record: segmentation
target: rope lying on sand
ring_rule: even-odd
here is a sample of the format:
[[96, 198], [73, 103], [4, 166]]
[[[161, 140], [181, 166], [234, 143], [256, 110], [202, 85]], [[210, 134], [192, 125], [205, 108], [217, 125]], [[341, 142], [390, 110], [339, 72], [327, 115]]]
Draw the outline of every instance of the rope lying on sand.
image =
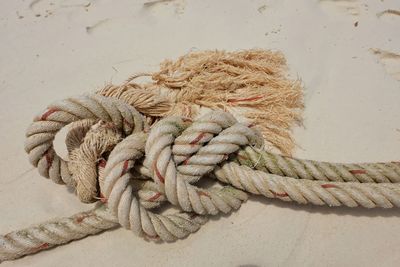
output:
[[[303, 204], [373, 208], [378, 207], [387, 208], [400, 207], [400, 162], [382, 163], [338, 164], [297, 159], [272, 153], [266, 147], [264, 136], [267, 131], [259, 132], [252, 122], [240, 122], [230, 113], [219, 110], [209, 111], [193, 120], [186, 117], [176, 116], [154, 119], [154, 115], [143, 116], [131, 104], [131, 98], [127, 98], [124, 90], [117, 88], [114, 94], [108, 89], [97, 94], [69, 98], [49, 105], [43, 113], [35, 117], [26, 134], [25, 149], [32, 164], [37, 167], [41, 175], [58, 183], [74, 188], [81, 201], [87, 203], [98, 201], [104, 202], [92, 210], [69, 217], [42, 223], [20, 231], [15, 231], [0, 237], [0, 261], [9, 260], [85, 237], [120, 225], [145, 238], [170, 242], [196, 232], [207, 220], [208, 216], [237, 210], [247, 198], [246, 192]], [[58, 132], [65, 127], [69, 127], [65, 142], [69, 157], [68, 161], [61, 158], [54, 149], [53, 142]], [[225, 185], [203, 188], [195, 184], [204, 177], [210, 177]], [[161, 213], [154, 209], [168, 202], [182, 211], [173, 213]], [[170, 80], [158, 74], [159, 79], [170, 86], [182, 86], [187, 83], [178, 78]], [[146, 105], [154, 105], [146, 96], [143, 101], [135, 100], [143, 111]], [[252, 68], [260, 68], [253, 64]]]
[[[76, 240], [83, 238], [87, 236], [97, 234], [106, 230], [113, 229], [119, 226], [117, 218], [110, 213], [104, 205], [99, 205], [98, 207], [90, 211], [78, 213], [70, 217], [60, 218], [32, 226], [26, 229], [15, 231], [0, 237], [0, 261], [11, 260], [27, 255], [31, 254]], [[195, 216], [194, 217], [184, 213], [178, 213], [173, 216], [167, 215], [165, 218], [185, 225], [187, 230], [193, 232], [197, 231], [201, 225], [207, 221], [207, 217]], [[157, 224], [157, 230], [162, 231], [166, 231]]]
[[[38, 225], [28, 229], [11, 233], [1, 237], [0, 255], [2, 260], [15, 258], [102, 231], [116, 226], [116, 222], [138, 235], [170, 241], [185, 237], [199, 229], [205, 218], [199, 215], [226, 213], [238, 208], [247, 197], [245, 193], [232, 187], [204, 189], [193, 185], [204, 175], [211, 174], [222, 182], [251, 193], [298, 203], [335, 206], [343, 205], [351, 207], [361, 206], [369, 208], [378, 207], [388, 208], [400, 206], [400, 188], [397, 183], [400, 167], [398, 163], [364, 164], [335, 164], [295, 159], [270, 153], [262, 149], [263, 139], [258, 131], [236, 121], [231, 114], [216, 111], [206, 114], [193, 122], [189, 119], [178, 117], [168, 117], [157, 122], [149, 131], [142, 116], [129, 105], [115, 98], [91, 95], [71, 98], [49, 106], [45, 112], [36, 118], [27, 131], [26, 150], [32, 163], [38, 167], [40, 173], [58, 183], [65, 183], [76, 188], [81, 200], [88, 202], [101, 198], [103, 202], [107, 202], [108, 213], [103, 207], [67, 218]], [[73, 149], [79, 139], [76, 134], [68, 134], [69, 151], [80, 151], [80, 168], [69, 168], [69, 164], [56, 154], [52, 143], [58, 131], [68, 123], [91, 120], [92, 127], [79, 127], [87, 133], [81, 133], [80, 147]], [[144, 204], [160, 198], [180, 208], [186, 213], [164, 215], [151, 212], [152, 206]], [[136, 194], [145, 184], [143, 178], [153, 179], [151, 189], [145, 194]], [[99, 143], [116, 144], [115, 140], [121, 141], [112, 148], [100, 148]], [[98, 160], [111, 150], [105, 165]], [[95, 152], [95, 156], [84, 151], [82, 147]], [[133, 180], [142, 182], [135, 185], [130, 183]], [[100, 173], [98, 164], [104, 169]], [[140, 180], [134, 180], [140, 175]]]

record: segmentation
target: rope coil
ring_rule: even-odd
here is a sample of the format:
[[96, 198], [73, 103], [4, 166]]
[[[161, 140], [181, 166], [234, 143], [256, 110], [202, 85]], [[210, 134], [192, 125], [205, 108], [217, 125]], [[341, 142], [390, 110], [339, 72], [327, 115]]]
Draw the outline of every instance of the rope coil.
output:
[[115, 98], [108, 98], [98, 95], [92, 95], [66, 99], [48, 106], [45, 112], [34, 118], [34, 122], [30, 125], [26, 132], [25, 151], [28, 153], [31, 164], [38, 168], [39, 173], [43, 176], [51, 179], [56, 183], [64, 183], [71, 186], [74, 185], [67, 167], [67, 163], [60, 157], [55, 152], [52, 144], [56, 134], [63, 127], [70, 123], [84, 119], [88, 119], [110, 121], [127, 135], [133, 132], [142, 131], [144, 128], [142, 117], [134, 108]]
[[[120, 225], [147, 239], [171, 242], [196, 232], [207, 220], [208, 216], [237, 210], [247, 198], [246, 192], [303, 204], [373, 208], [378, 207], [385, 208], [400, 207], [400, 162], [345, 164], [303, 160], [272, 153], [274, 148], [289, 156], [295, 145], [290, 133], [291, 126], [301, 122], [301, 112], [304, 106], [301, 81], [288, 79], [285, 74], [286, 63], [282, 53], [262, 50], [248, 50], [239, 52], [211, 51], [190, 52], [174, 62], [167, 60], [161, 63], [159, 72], [134, 75], [121, 85], [109, 85], [93, 95], [73, 97], [52, 104], [35, 118], [26, 133], [25, 149], [31, 162], [44, 177], [73, 188], [81, 201], [87, 203], [99, 201], [94, 209], [0, 236], [0, 261], [14, 259], [112, 228]], [[69, 128], [65, 140], [69, 159], [64, 159], [57, 154], [52, 142], [63, 127]], [[212, 187], [200, 187], [206, 177], [223, 185]], [[161, 210], [167, 203], [181, 211], [171, 213]], [[150, 82], [138, 83], [136, 78], [146, 76]], [[212, 109], [211, 113], [203, 114], [203, 109]]]
[[[375, 208], [380, 207], [385, 208], [400, 207], [400, 163], [337, 164], [296, 159], [275, 154], [264, 150], [262, 135], [255, 129], [240, 123], [229, 113], [215, 111], [205, 114], [194, 121], [180, 117], [167, 117], [154, 124], [149, 130], [145, 118], [130, 105], [116, 98], [97, 95], [88, 95], [64, 100], [49, 106], [45, 112], [36, 117], [27, 131], [25, 147], [31, 163], [38, 168], [40, 174], [58, 183], [64, 183], [75, 188], [82, 202], [92, 202], [100, 199], [104, 204], [91, 211], [0, 236], [0, 260], [12, 259], [108, 229], [120, 225], [131, 230], [137, 235], [170, 242], [196, 232], [207, 219], [204, 215], [214, 215], [220, 212], [228, 213], [239, 208], [248, 195], [242, 191], [303, 204]], [[57, 133], [67, 125], [71, 126], [66, 138], [69, 161], [63, 160], [54, 150], [53, 141]], [[229, 186], [205, 189], [194, 185], [204, 176], [212, 177]], [[159, 214], [153, 210], [168, 202], [184, 211], [171, 214]]]
[[[167, 117], [153, 125], [149, 134], [143, 132], [146, 127], [143, 117], [132, 107], [117, 99], [95, 95], [73, 98], [52, 105], [28, 128], [26, 147], [32, 163], [39, 165], [39, 173], [53, 177], [61, 176], [53, 165], [59, 157], [54, 153], [51, 143], [57, 131], [68, 122], [82, 121], [81, 125], [68, 135], [67, 142], [70, 151], [75, 152], [71, 147], [89, 150], [101, 150], [94, 156], [84, 153], [75, 160], [80, 166], [74, 170], [74, 162], [66, 164], [70, 172], [65, 177], [76, 176], [76, 172], [83, 172], [86, 183], [85, 188], [91, 188], [91, 195], [86, 199], [79, 194], [79, 179], [71, 179], [82, 201], [89, 201], [96, 198], [96, 186], [100, 188], [111, 209], [124, 215], [121, 224], [128, 228], [134, 228], [128, 225], [128, 215], [118, 203], [136, 201], [130, 204], [141, 208], [136, 199], [132, 200], [131, 194], [132, 186], [128, 183], [135, 177], [130, 173], [137, 168], [145, 178], [153, 178], [158, 197], [162, 197], [172, 204], [178, 206], [184, 211], [199, 214], [216, 214], [220, 211], [227, 213], [240, 207], [240, 202], [247, 198], [242, 193], [226, 194], [234, 190], [204, 190], [192, 185], [203, 176], [212, 172], [219, 180], [249, 192], [270, 197], [290, 198], [299, 203], [327, 204], [333, 206], [344, 205], [352, 207], [360, 205], [366, 207], [390, 207], [399, 205], [394, 196], [397, 192], [388, 193], [389, 187], [396, 191], [396, 185], [389, 186], [385, 183], [397, 183], [400, 178], [400, 167], [398, 163], [344, 164], [337, 164], [295, 159], [271, 153], [262, 149], [263, 139], [259, 132], [237, 122], [235, 118], [228, 113], [215, 111], [202, 116], [193, 122], [189, 119], [178, 117]], [[97, 167], [91, 167], [92, 174], [88, 175], [81, 163], [86, 159], [94, 164], [104, 151], [101, 145], [113, 148], [101, 178], [97, 176]], [[241, 165], [225, 163], [231, 154], [235, 154], [234, 159]], [[259, 186], [264, 182], [276, 181], [269, 191], [266, 186]], [[111, 133], [91, 137], [92, 132], [101, 133], [102, 128]], [[381, 189], [385, 187], [385, 200], [376, 196]], [[141, 167], [135, 166], [135, 161], [139, 160], [146, 155]], [[120, 140], [122, 134], [127, 137], [114, 148], [115, 144]], [[321, 183], [312, 180], [332, 181], [337, 183]], [[95, 125], [96, 120], [102, 122], [103, 127]], [[296, 182], [285, 177], [292, 177], [300, 180]], [[110, 145], [105, 145], [109, 139], [114, 140]], [[243, 180], [250, 178], [254, 185]], [[140, 233], [139, 229], [136, 225], [135, 232]], [[364, 183], [359, 185], [345, 182]], [[373, 185], [374, 181], [383, 185]], [[114, 191], [114, 185], [120, 189]], [[257, 171], [243, 166], [250, 166]], [[98, 186], [97, 180], [103, 181]], [[344, 190], [340, 195], [338, 189]], [[100, 138], [100, 142], [92, 141]], [[265, 173], [275, 174], [274, 177]], [[286, 178], [281, 180], [278, 175]], [[85, 143], [86, 138], [91, 142]], [[45, 160], [46, 164], [39, 164]]]

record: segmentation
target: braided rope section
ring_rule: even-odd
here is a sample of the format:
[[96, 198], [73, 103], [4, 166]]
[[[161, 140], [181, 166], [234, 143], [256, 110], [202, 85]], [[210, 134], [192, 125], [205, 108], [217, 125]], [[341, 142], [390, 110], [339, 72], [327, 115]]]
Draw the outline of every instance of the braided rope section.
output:
[[237, 153], [237, 160], [241, 165], [245, 165], [258, 170], [273, 174], [301, 179], [318, 180], [342, 182], [377, 183], [400, 183], [400, 162], [374, 163], [350, 163], [348, 164], [324, 162], [300, 159], [288, 157], [251, 147], [247, 147]]
[[26, 134], [25, 150], [28, 153], [31, 164], [38, 168], [40, 174], [47, 178], [51, 178], [54, 182], [74, 186], [74, 182], [71, 177], [66, 161], [56, 154], [53, 145], [53, 141], [58, 131], [69, 123], [85, 119], [101, 120], [107, 122], [111, 122], [124, 132], [125, 136], [134, 132], [143, 131], [144, 125], [141, 115], [131, 106], [115, 98], [109, 98], [98, 95], [90, 95], [66, 99], [48, 106], [47, 110], [34, 118], [34, 122], [28, 128]]
[[102, 204], [101, 206], [86, 212], [81, 212], [70, 217], [61, 218], [35, 225], [23, 230], [14, 231], [4, 235], [0, 235], [0, 263], [3, 261], [15, 259], [25, 255], [36, 253], [42, 250], [48, 249], [55, 246], [67, 243], [71, 241], [83, 238], [89, 235], [93, 235], [118, 226], [117, 219], [110, 215], [110, 214]]
[[263, 195], [269, 198], [278, 198], [285, 201], [292, 201], [302, 204], [310, 203], [316, 205], [339, 206], [374, 208], [378, 207], [387, 208], [400, 207], [400, 188], [398, 184], [384, 183], [377, 184], [371, 183], [345, 182], [337, 182], [315, 181], [304, 179], [298, 179], [270, 174], [260, 171], [252, 169], [246, 166], [241, 166], [233, 162], [225, 164], [214, 172], [218, 180], [232, 185], [240, 189], [259, 195]]

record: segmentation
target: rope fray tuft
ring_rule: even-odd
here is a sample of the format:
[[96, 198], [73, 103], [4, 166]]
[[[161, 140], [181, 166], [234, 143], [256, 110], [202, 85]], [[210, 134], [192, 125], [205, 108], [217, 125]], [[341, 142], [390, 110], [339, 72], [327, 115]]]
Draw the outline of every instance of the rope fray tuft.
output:
[[[177, 115], [193, 118], [199, 115], [200, 107], [205, 107], [215, 110], [227, 111], [241, 119], [245, 120], [254, 125], [258, 125], [265, 139], [270, 146], [278, 149], [285, 154], [290, 154], [295, 146], [289, 129], [296, 123], [301, 123], [301, 112], [303, 108], [303, 94], [300, 81], [288, 79], [285, 75], [286, 62], [282, 53], [263, 50], [254, 49], [237, 52], [213, 51], [191, 52], [179, 58], [175, 61], [167, 60], [161, 63], [159, 72], [138, 74], [129, 78], [127, 82], [119, 86], [107, 86], [98, 92], [103, 95], [116, 97], [136, 107], [138, 111], [154, 119], [166, 116]], [[137, 77], [150, 76], [153, 80], [149, 83], [141, 84], [134, 82]]]
[[[69, 153], [68, 168], [72, 174], [77, 194], [80, 200], [85, 203], [93, 202], [98, 195], [98, 190], [99, 186], [98, 179], [98, 165], [100, 160], [102, 159], [106, 152], [110, 152], [114, 147], [117, 144], [122, 140], [122, 135], [112, 123], [101, 121], [93, 125], [87, 132], [80, 145]], [[72, 131], [77, 131], [77, 129], [73, 127]]]

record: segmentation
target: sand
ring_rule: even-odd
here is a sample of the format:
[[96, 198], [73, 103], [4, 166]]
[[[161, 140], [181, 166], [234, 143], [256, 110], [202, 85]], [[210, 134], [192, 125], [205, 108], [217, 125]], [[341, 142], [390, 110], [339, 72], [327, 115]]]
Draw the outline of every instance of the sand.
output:
[[[399, 160], [400, 134], [400, 83], [399, 34], [400, 16], [384, 10], [400, 10], [398, 1], [329, 1], [305, 1], [177, 0], [143, 5], [145, 1], [87, 1], [83, 0], [65, 1], [34, 0], [36, 1], [1, 1], [0, 6], [0, 146], [2, 150], [0, 157], [0, 234], [55, 217], [69, 215], [89, 208], [63, 187], [44, 179], [32, 168], [23, 149], [24, 132], [32, 117], [52, 101], [98, 89], [108, 82], [120, 82], [134, 72], [156, 70], [159, 62], [165, 58], [174, 58], [191, 50], [218, 49], [231, 50], [253, 48], [277, 49], [285, 53], [292, 76], [301, 78], [306, 89], [306, 103], [304, 127], [294, 131], [298, 146], [295, 155], [304, 158], [343, 162]], [[108, 232], [12, 262], [5, 262], [2, 266], [206, 266], [398, 266], [400, 262], [400, 219], [398, 210], [374, 210], [302, 206], [253, 196], [238, 212], [211, 221], [190, 237], [172, 244], [155, 244], [136, 237], [124, 228]]]

